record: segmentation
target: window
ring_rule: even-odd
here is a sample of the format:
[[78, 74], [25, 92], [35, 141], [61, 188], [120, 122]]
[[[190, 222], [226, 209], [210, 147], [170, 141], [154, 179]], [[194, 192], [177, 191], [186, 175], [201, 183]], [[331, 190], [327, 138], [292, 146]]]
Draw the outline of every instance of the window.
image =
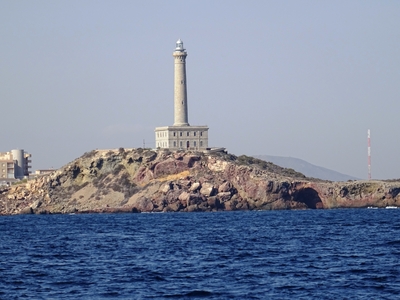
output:
[[182, 136], [182, 132], [180, 132], [180, 136]]
[[191, 133], [187, 132], [187, 136], [189, 136], [189, 134]]
[[175, 137], [176, 136], [176, 132], [173, 132], [173, 136]]
[[193, 142], [194, 147], [196, 147], [196, 141]]
[[182, 147], [182, 141], [180, 141], [180, 147]]
[[196, 132], [194, 132], [193, 135], [196, 136]]
[[200, 141], [200, 147], [204, 146], [203, 145], [203, 141]]
[[203, 134], [203, 132], [200, 132], [200, 136], [204, 135]]
[[174, 147], [176, 147], [176, 141], [173, 142]]

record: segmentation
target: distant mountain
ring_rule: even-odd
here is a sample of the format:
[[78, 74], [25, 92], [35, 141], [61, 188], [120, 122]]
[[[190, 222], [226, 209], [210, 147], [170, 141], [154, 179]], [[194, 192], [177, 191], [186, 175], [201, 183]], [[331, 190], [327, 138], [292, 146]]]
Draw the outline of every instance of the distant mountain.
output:
[[300, 172], [309, 177], [317, 178], [325, 180], [338, 181], [357, 180], [358, 178], [348, 175], [340, 173], [336, 171], [314, 165], [303, 160], [295, 158], [289, 157], [285, 157], [266, 155], [254, 155], [253, 157], [261, 159], [275, 164], [285, 168], [291, 168], [298, 172]]

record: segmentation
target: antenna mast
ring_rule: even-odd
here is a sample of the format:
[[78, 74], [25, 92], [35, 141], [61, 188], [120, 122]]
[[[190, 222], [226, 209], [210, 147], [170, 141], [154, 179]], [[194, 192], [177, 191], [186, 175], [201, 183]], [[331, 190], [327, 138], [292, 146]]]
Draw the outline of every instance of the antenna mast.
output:
[[369, 128], [367, 132], [368, 140], [368, 180], [371, 180], [371, 147], [370, 136], [370, 132]]

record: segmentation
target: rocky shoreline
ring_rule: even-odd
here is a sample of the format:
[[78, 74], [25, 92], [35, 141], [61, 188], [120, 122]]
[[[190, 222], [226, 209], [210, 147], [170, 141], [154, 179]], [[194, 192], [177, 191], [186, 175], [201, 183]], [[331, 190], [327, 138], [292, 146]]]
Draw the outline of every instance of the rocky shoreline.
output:
[[81, 213], [152, 212], [181, 212], [235, 210], [311, 209], [400, 206], [400, 181], [364, 181], [332, 182], [309, 178], [291, 169], [285, 169], [268, 162], [245, 156], [236, 156], [225, 153], [209, 153], [186, 151], [151, 150], [138, 148], [127, 150], [122, 148], [113, 150], [95, 150], [87, 153], [51, 174], [9, 187], [0, 188], [0, 215], [29, 214]]

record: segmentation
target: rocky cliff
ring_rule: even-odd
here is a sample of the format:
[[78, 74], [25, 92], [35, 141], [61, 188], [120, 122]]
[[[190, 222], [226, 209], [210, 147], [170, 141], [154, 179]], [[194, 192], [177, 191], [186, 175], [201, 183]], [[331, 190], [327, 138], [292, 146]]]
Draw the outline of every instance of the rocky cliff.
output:
[[26, 213], [77, 213], [100, 212], [157, 212], [239, 210], [302, 209], [338, 208], [343, 207], [400, 206], [400, 182], [368, 181], [330, 182], [309, 178], [291, 169], [282, 168], [270, 163], [250, 157], [242, 156], [238, 157], [224, 153], [208, 153], [184, 151], [171, 152], [167, 150], [156, 151], [141, 149], [125, 150], [121, 148], [116, 150], [98, 150], [87, 153], [53, 173], [21, 184], [0, 188], [0, 214], [6, 215]]

